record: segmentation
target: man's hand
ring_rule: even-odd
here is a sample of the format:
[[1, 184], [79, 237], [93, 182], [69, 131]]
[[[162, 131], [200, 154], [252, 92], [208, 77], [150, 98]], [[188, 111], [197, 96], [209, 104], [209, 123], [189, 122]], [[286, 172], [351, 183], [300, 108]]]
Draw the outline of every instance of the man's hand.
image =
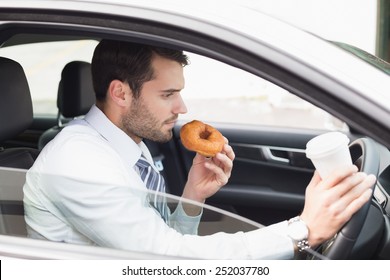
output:
[[300, 218], [305, 222], [309, 229], [309, 245], [315, 246], [333, 237], [352, 216], [358, 210], [370, 199], [372, 192], [371, 188], [374, 184], [376, 180], [375, 176], [359, 172], [356, 166], [352, 166], [344, 169], [337, 170], [326, 179], [322, 180], [316, 171], [306, 190], [305, 206]]
[[[223, 186], [227, 183], [230, 177], [233, 166], [233, 162], [235, 155], [231, 147], [226, 138], [226, 143], [223, 148], [222, 152], [218, 153], [214, 158], [207, 158], [198, 154], [194, 157], [193, 164], [190, 170], [187, 183], [184, 189], [182, 197], [184, 198], [203, 203], [207, 198], [213, 195]], [[184, 208], [187, 214], [192, 215], [197, 215], [200, 211], [200, 207], [189, 207], [189, 205], [184, 205]]]

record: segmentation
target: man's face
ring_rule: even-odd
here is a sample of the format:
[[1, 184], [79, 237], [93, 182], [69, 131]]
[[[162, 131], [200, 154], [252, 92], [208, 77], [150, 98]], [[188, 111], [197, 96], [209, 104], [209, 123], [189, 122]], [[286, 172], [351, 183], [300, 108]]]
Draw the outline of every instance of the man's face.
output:
[[122, 124], [123, 128], [128, 135], [134, 139], [137, 143], [144, 138], [159, 142], [168, 142], [172, 137], [172, 130], [179, 114], [183, 114], [188, 111], [181, 97], [180, 91], [184, 88], [184, 82], [183, 67], [177, 62], [163, 58], [159, 56], [155, 56], [152, 62], [154, 73], [154, 79], [145, 83], [142, 88], [140, 96], [138, 99], [133, 98], [128, 111], [122, 118]]

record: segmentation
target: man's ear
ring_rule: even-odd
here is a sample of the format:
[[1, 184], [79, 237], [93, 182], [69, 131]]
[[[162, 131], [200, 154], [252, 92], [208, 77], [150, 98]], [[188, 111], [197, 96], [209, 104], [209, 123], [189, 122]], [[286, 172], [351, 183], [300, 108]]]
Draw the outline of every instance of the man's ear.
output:
[[130, 99], [131, 94], [128, 94], [130, 90], [129, 86], [125, 83], [119, 80], [112, 80], [109, 86], [108, 91], [109, 97], [113, 102], [119, 106], [123, 107], [128, 106], [129, 102], [130, 102], [129, 97]]

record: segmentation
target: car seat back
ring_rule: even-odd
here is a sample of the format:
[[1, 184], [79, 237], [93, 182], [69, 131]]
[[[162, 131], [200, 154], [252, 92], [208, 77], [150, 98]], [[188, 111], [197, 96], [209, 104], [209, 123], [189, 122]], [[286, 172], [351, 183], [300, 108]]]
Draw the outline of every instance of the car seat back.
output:
[[27, 169], [31, 167], [39, 153], [37, 149], [26, 147], [7, 147], [5, 141], [13, 139], [29, 128], [33, 120], [33, 109], [29, 86], [22, 66], [17, 62], [7, 58], [0, 57], [0, 166]]
[[60, 132], [66, 124], [63, 123], [63, 119], [73, 119], [85, 115], [95, 102], [95, 96], [92, 83], [91, 68], [90, 63], [82, 61], [72, 61], [65, 65], [61, 74], [61, 79], [59, 83], [57, 97], [57, 104], [58, 110], [57, 125], [45, 131], [41, 136], [38, 143], [38, 149], [40, 150]]

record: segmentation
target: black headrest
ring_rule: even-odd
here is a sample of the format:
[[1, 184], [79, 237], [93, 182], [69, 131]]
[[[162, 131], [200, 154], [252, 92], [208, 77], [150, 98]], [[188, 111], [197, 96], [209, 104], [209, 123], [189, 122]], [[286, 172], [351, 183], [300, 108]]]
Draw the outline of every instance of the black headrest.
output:
[[0, 142], [11, 139], [18, 135], [28, 128], [32, 124], [33, 118], [33, 109], [29, 86], [23, 69], [19, 63], [7, 58], [0, 57]]
[[61, 114], [65, 117], [71, 118], [84, 115], [88, 112], [90, 108], [95, 102], [95, 96], [92, 83], [91, 68], [90, 63], [79, 61], [72, 61], [67, 64], [62, 71], [58, 92], [58, 100], [57, 105]]

